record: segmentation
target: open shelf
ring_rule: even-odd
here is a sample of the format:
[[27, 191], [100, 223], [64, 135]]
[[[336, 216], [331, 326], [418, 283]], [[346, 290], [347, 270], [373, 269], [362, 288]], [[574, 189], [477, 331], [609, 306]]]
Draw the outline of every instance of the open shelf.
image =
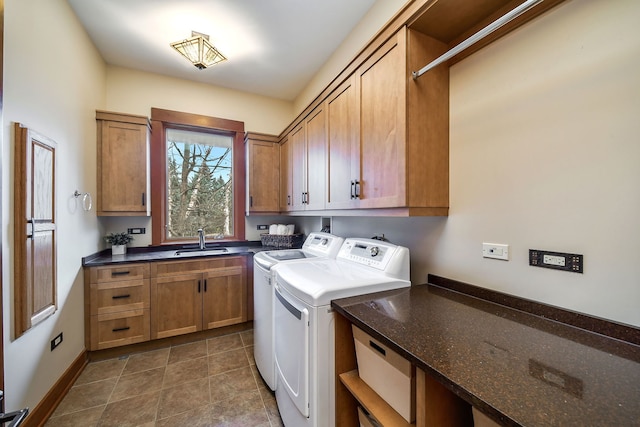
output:
[[357, 370], [352, 370], [338, 375], [341, 381], [349, 391], [373, 418], [385, 427], [415, 427], [416, 423], [409, 423], [401, 416], [360, 378]]

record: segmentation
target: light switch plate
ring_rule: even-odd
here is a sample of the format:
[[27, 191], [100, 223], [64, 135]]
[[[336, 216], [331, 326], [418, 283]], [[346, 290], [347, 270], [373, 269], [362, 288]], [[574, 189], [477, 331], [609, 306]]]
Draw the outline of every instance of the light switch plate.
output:
[[483, 257], [488, 258], [504, 260], [508, 261], [509, 257], [509, 245], [505, 244], [483, 243]]

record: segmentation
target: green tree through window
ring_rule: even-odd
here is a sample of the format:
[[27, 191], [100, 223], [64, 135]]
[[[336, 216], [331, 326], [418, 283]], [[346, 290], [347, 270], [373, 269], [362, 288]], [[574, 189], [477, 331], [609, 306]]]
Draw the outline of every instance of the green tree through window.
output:
[[167, 219], [166, 238], [171, 239], [189, 238], [197, 236], [197, 230], [201, 228], [205, 230], [206, 235], [221, 238], [234, 234], [233, 225], [233, 137], [229, 135], [172, 129], [166, 129], [167, 155]]

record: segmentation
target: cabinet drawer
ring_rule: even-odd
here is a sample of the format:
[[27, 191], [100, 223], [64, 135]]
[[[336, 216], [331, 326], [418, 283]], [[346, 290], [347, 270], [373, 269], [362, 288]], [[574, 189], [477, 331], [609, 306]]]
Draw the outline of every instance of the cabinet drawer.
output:
[[96, 316], [92, 316], [91, 321], [91, 350], [97, 350], [136, 343], [150, 340], [150, 314], [148, 309], [140, 309]]
[[150, 271], [149, 264], [145, 263], [143, 264], [126, 264], [115, 266], [95, 267], [92, 271], [91, 283], [101, 283], [134, 280], [148, 279]]
[[220, 268], [241, 267], [246, 265], [245, 256], [239, 256], [229, 257], [223, 256], [225, 257], [203, 258], [190, 261], [175, 261], [154, 263], [155, 275], [157, 277], [168, 275], [191, 273], [207, 271]]
[[92, 284], [90, 288], [91, 308], [91, 315], [98, 315], [138, 309], [148, 309], [150, 300], [149, 279], [139, 279], [129, 281]]

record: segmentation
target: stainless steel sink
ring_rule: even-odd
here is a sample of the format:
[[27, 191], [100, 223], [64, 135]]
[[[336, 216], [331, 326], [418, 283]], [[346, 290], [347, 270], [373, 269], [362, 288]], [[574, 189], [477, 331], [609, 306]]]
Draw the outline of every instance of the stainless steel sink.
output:
[[224, 247], [213, 247], [211, 248], [206, 248], [202, 249], [198, 248], [191, 248], [178, 250], [175, 252], [175, 256], [198, 256], [200, 255], [204, 256], [222, 254], [228, 252], [228, 249]]

